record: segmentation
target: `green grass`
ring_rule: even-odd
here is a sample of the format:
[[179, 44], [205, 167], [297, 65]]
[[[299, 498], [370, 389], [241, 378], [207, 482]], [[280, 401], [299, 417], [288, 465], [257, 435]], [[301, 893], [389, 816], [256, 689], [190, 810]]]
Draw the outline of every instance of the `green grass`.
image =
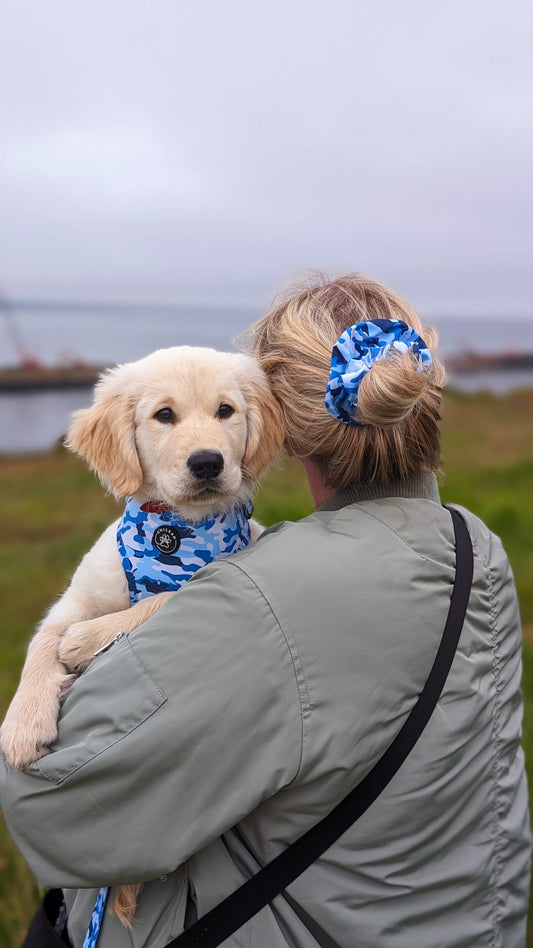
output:
[[[42, 614], [65, 587], [76, 563], [109, 521], [117, 516], [117, 505], [77, 459], [60, 449], [38, 457], [6, 458], [0, 461], [0, 484], [5, 502], [0, 525], [0, 590], [3, 612], [0, 672], [0, 718], [16, 686], [27, 642]], [[533, 787], [533, 583], [533, 502], [530, 495], [533, 482], [533, 442], [530, 419], [533, 415], [533, 390], [498, 397], [488, 394], [473, 396], [447, 392], [443, 422], [443, 465], [446, 473], [441, 478], [442, 499], [462, 503], [480, 516], [502, 537], [516, 577], [525, 630], [523, 690], [525, 701], [524, 745]], [[4, 948], [18, 948], [41, 893], [11, 841], [4, 825], [0, 822], [0, 945]], [[302, 470], [289, 459], [284, 466], [269, 473], [256, 500], [255, 516], [266, 525], [285, 519], [298, 519], [311, 511], [312, 503]], [[533, 925], [528, 945], [533, 948]]]
[[502, 538], [514, 571], [526, 633], [533, 635], [533, 552], [533, 496], [533, 388], [499, 397], [491, 394], [471, 395], [449, 392], [445, 402], [443, 422], [443, 460], [445, 472], [441, 484], [442, 499], [463, 504], [479, 516]]

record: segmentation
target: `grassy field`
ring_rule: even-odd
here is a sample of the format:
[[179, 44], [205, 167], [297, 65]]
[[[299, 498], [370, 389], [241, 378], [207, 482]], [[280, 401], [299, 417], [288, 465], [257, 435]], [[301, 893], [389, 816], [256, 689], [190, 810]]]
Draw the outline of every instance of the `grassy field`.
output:
[[[77, 561], [109, 521], [118, 514], [118, 507], [77, 460], [58, 447], [54, 452], [36, 457], [6, 458], [0, 461], [0, 482], [5, 504], [0, 524], [0, 587], [3, 617], [0, 645], [0, 718], [15, 688], [28, 638], [49, 603], [62, 591]], [[523, 741], [530, 767], [533, 763], [533, 543], [533, 442], [531, 424], [533, 413], [533, 389], [504, 396], [447, 393], [443, 422], [443, 466], [446, 472], [441, 478], [442, 499], [462, 503], [483, 518], [503, 540], [510, 557], [518, 586], [524, 625], [524, 692], [526, 711]], [[38, 888], [10, 840], [4, 825], [0, 823], [0, 945], [4, 948], [18, 948], [39, 896]], [[289, 461], [282, 469], [271, 472], [256, 501], [256, 516], [265, 524], [306, 515], [313, 507], [300, 469]], [[533, 927], [528, 945], [533, 948]]]

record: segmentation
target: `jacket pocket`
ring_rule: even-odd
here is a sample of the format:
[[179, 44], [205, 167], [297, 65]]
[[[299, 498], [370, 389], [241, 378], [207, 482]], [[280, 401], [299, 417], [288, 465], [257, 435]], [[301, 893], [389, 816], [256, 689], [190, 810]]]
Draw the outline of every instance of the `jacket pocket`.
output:
[[165, 703], [167, 697], [139, 659], [127, 635], [105, 652], [73, 684], [65, 696], [60, 717], [57, 741], [48, 755], [30, 765], [29, 771], [36, 770], [53, 783], [60, 784], [90, 761], [133, 731]]

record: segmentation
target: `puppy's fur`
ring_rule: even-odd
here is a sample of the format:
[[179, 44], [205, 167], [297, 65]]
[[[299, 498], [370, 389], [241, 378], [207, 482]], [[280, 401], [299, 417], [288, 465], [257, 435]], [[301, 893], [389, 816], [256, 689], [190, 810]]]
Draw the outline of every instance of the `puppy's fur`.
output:
[[[195, 522], [232, 509], [250, 498], [259, 479], [282, 447], [283, 433], [279, 407], [258, 364], [249, 356], [191, 347], [177, 347], [158, 351], [138, 361], [109, 370], [97, 384], [93, 406], [74, 414], [66, 445], [84, 458], [116, 498], [132, 495], [139, 504], [156, 501], [173, 508], [180, 517]], [[116, 542], [117, 522], [110, 525], [80, 563], [66, 592], [48, 613], [29, 646], [19, 686], [0, 730], [0, 746], [9, 764], [20, 769], [47, 753], [57, 734], [57, 721], [61, 697], [75, 676], [88, 667], [96, 651], [120, 632], [129, 633], [158, 610], [170, 593], [164, 593], [142, 600], [130, 609], [127, 584]], [[186, 462], [197, 451], [216, 451], [223, 457], [223, 469], [216, 477], [198, 480]], [[136, 886], [120, 890], [118, 912], [127, 924], [135, 908]], [[255, 541], [262, 528], [252, 520], [251, 539]]]

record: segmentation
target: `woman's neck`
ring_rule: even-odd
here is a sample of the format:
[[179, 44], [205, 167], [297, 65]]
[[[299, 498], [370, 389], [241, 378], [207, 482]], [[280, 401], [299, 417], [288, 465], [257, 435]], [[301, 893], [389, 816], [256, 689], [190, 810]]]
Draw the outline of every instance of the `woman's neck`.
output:
[[308, 458], [297, 458], [304, 469], [314, 503], [316, 509], [335, 493], [335, 489], [327, 486], [322, 473], [319, 468], [313, 461]]

